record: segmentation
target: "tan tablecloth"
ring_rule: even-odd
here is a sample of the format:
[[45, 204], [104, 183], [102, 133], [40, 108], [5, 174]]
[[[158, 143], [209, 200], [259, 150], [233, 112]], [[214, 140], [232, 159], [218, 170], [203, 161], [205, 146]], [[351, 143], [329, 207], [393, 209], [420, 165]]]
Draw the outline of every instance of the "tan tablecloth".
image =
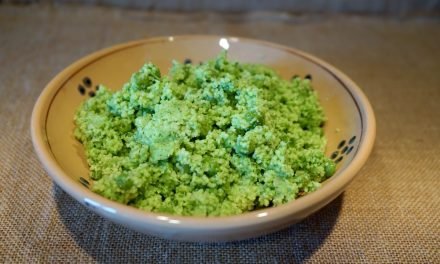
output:
[[[265, 263], [327, 262], [335, 263], [352, 262], [440, 263], [440, 19], [413, 18], [400, 20], [360, 17], [346, 17], [292, 16], [272, 13], [234, 14], [211, 14], [199, 13], [187, 15], [168, 13], [154, 14], [137, 11], [79, 7], [16, 7], [0, 6], [0, 262], [143, 262], [232, 263], [236, 262]], [[312, 53], [335, 65], [354, 79], [365, 91], [375, 110], [378, 126], [376, 146], [368, 162], [346, 192], [328, 206], [303, 222], [275, 234], [240, 242], [216, 244], [188, 243], [169, 241], [137, 233], [105, 220], [86, 209], [52, 183], [35, 156], [29, 134], [30, 116], [34, 102], [45, 85], [55, 74], [75, 60], [91, 52], [114, 44], [144, 37], [193, 33], [225, 34], [264, 39], [295, 47]]]

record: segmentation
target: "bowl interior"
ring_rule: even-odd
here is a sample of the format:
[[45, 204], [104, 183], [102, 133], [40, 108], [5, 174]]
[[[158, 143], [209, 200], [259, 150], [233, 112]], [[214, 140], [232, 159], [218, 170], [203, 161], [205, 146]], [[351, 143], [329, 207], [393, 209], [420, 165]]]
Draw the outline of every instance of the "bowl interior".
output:
[[136, 71], [146, 62], [152, 62], [160, 67], [163, 75], [167, 73], [173, 59], [182, 62], [189, 60], [193, 63], [198, 63], [215, 57], [227, 43], [229, 47], [228, 58], [242, 62], [264, 64], [274, 69], [284, 78], [289, 79], [295, 75], [302, 77], [311, 77], [313, 87], [317, 91], [328, 120], [325, 125], [324, 132], [328, 142], [325, 154], [338, 162], [337, 171], [327, 182], [338, 176], [348, 165], [358, 150], [362, 131], [362, 119], [359, 108], [356, 104], [352, 91], [331, 71], [317, 60], [297, 51], [268, 43], [243, 39], [231, 38], [223, 39], [216, 37], [185, 37], [175, 38], [169, 37], [131, 43], [91, 55], [63, 72], [59, 82], [54, 84], [52, 97], [49, 103], [46, 119], [43, 125], [45, 139], [55, 160], [65, 173], [74, 179], [78, 185], [82, 185], [87, 188], [92, 184], [88, 175], [88, 166], [86, 162], [82, 146], [73, 136], [74, 125], [73, 116], [80, 103], [94, 94], [97, 85], [102, 84], [112, 90], [119, 90], [124, 83], [128, 81], [132, 73]]

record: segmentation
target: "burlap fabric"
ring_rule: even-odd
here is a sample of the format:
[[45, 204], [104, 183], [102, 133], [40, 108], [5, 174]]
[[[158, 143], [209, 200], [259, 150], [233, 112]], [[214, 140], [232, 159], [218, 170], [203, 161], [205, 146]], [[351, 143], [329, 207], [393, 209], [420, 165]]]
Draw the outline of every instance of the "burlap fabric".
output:
[[[154, 14], [131, 10], [124, 11], [102, 8], [58, 7], [16, 7], [0, 6], [0, 263], [56, 262], [175, 263], [296, 263], [300, 262], [347, 263], [440, 263], [440, 21], [432, 18], [391, 19], [359, 17], [323, 17], [265, 13], [220, 15], [199, 13], [189, 15], [169, 13]], [[346, 192], [324, 209], [302, 222], [277, 233], [241, 242], [210, 244], [173, 242], [137, 233], [105, 220], [83, 207], [54, 185], [41, 166], [34, 153], [29, 134], [30, 116], [34, 102], [46, 83], [58, 72], [75, 60], [91, 52], [113, 44], [144, 37], [190, 33], [226, 34], [264, 39], [299, 48], [312, 53], [335, 65], [354, 79], [365, 91], [375, 110], [378, 127], [376, 145], [370, 159]]]

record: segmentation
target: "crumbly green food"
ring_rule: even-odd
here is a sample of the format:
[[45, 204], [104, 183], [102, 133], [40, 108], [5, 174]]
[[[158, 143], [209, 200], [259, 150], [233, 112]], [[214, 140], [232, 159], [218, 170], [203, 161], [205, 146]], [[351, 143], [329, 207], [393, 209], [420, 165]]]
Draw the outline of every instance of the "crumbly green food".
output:
[[284, 80], [269, 68], [259, 65], [242, 64], [227, 60], [224, 52], [215, 59], [196, 66], [174, 62], [168, 76], [162, 76], [158, 68], [150, 63], [144, 65], [120, 91], [112, 92], [101, 86], [95, 97], [91, 98], [81, 105], [74, 118], [76, 124], [75, 137], [83, 143], [90, 168], [90, 175], [93, 180], [93, 191], [110, 199], [148, 211], [185, 215], [210, 216], [232, 215], [260, 208], [279, 205], [317, 189], [321, 182], [333, 174], [335, 170], [335, 163], [323, 155], [326, 143], [321, 126], [326, 118], [308, 79]]

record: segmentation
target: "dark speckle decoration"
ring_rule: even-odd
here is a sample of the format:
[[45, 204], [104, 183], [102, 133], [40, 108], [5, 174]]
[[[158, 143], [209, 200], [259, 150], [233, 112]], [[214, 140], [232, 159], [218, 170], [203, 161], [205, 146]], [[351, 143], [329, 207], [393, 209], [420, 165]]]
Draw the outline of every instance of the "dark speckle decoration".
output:
[[348, 140], [348, 144], [347, 145], [347, 140], [341, 140], [337, 147], [338, 150], [335, 151], [331, 153], [330, 158], [336, 163], [338, 163], [342, 161], [344, 157], [344, 156], [348, 156], [353, 150], [355, 146], [353, 144], [355, 143], [356, 137], [355, 135]]
[[192, 64], [192, 60], [188, 58], [187, 57], [184, 61], [184, 64]]
[[82, 96], [83, 95], [84, 95], [86, 90], [82, 85], [78, 85], [78, 90]]
[[90, 97], [94, 97], [96, 94], [96, 92], [99, 88], [99, 84], [97, 85], [93, 88], [93, 83], [91, 79], [91, 78], [86, 76], [82, 79], [82, 83], [78, 85], [78, 90], [81, 95], [86, 95], [86, 94]]
[[92, 82], [90, 78], [88, 77], [84, 77], [83, 79], [83, 83], [86, 87], [90, 87], [92, 86]]
[[355, 141], [356, 140], [356, 136], [354, 136], [349, 140], [349, 144], [353, 144]]
[[311, 82], [312, 78], [312, 75], [311, 74], [307, 74], [305, 77], [305, 79], [309, 79]]
[[79, 182], [84, 186], [87, 188], [89, 188], [90, 183], [85, 179], [82, 177], [80, 177]]
[[346, 142], [347, 141], [343, 140], [338, 144], [338, 149], [342, 148], [345, 144]]

